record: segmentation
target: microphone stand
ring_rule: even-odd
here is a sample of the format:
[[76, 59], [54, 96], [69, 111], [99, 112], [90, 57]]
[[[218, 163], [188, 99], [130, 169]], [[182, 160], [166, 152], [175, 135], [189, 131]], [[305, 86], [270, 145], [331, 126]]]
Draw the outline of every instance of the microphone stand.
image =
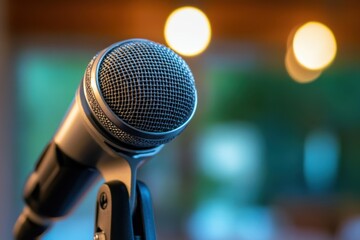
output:
[[96, 207], [96, 215], [94, 240], [156, 240], [156, 233], [150, 191], [144, 183], [140, 181], [136, 181], [136, 205], [133, 213], [131, 213], [129, 197], [128, 191], [123, 182], [115, 180], [117, 181], [110, 181], [103, 184], [98, 191]]

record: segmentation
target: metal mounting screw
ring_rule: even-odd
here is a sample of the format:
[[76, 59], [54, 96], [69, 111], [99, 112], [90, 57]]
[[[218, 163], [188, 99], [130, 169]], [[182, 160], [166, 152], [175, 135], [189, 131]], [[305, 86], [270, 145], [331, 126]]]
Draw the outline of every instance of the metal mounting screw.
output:
[[101, 193], [99, 201], [100, 206], [102, 209], [106, 209], [107, 205], [108, 205], [108, 201], [107, 196], [105, 192], [104, 192], [102, 193]]
[[94, 238], [92, 239], [97, 240], [106, 240], [106, 237], [104, 233], [102, 232], [100, 233], [95, 233]]

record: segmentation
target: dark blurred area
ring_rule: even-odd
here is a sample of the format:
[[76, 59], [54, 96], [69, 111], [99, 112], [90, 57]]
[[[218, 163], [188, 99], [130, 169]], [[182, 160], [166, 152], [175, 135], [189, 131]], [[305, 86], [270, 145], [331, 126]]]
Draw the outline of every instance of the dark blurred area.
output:
[[[224, 240], [295, 240], [299, 239], [320, 240], [325, 239], [360, 240], [360, 106], [360, 1], [334, 1], [259, 1], [167, 1], [75, 0], [71, 1], [17, 0], [8, 1], [0, 0], [0, 107], [2, 114], [0, 121], [0, 239], [12, 239], [12, 227], [23, 206], [22, 193], [24, 184], [42, 150], [55, 132], [73, 98], [88, 63], [97, 52], [113, 43], [131, 38], [145, 38], [164, 44], [164, 25], [169, 14], [178, 7], [189, 5], [198, 7], [208, 15], [212, 29], [212, 38], [209, 46], [203, 54], [191, 58], [184, 57], [194, 74], [199, 96], [197, 113], [183, 134], [164, 148], [162, 152], [139, 170], [139, 177], [151, 188], [159, 239]], [[318, 21], [327, 25], [334, 32], [338, 49], [334, 62], [313, 82], [302, 85], [292, 80], [285, 68], [284, 61], [289, 37], [293, 29], [309, 21]], [[92, 239], [97, 185], [71, 215], [57, 223], [43, 239]]]

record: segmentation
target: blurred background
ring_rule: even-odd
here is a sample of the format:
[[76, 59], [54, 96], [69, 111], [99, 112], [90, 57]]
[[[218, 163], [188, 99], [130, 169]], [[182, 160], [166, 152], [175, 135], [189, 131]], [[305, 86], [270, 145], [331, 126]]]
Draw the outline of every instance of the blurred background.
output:
[[[201, 10], [210, 22], [209, 45], [196, 56], [183, 56], [194, 73], [199, 96], [197, 113], [184, 133], [165, 147], [161, 153], [141, 168], [139, 177], [147, 183], [152, 193], [159, 240], [263, 240], [332, 239], [351, 240], [360, 239], [360, 66], [360, 2], [353, 0], [286, 1], [280, 0], [167, 1], [75, 0], [70, 1], [20, 0], [0, 0], [0, 158], [0, 227], [1, 239], [12, 239], [12, 225], [23, 207], [22, 194], [23, 186], [44, 147], [54, 134], [72, 99], [92, 56], [112, 43], [132, 38], [145, 38], [170, 46], [164, 34], [166, 22], [170, 14], [179, 7], [194, 6]], [[298, 28], [311, 21], [320, 22], [329, 28], [336, 40], [334, 53], [324, 65], [312, 68], [302, 62], [295, 44]], [[85, 198], [71, 215], [57, 223], [43, 239], [47, 240], [64, 239], [71, 240], [92, 239], [96, 195], [100, 182]], [[318, 47], [308, 49], [310, 55], [326, 44], [321, 41]]]

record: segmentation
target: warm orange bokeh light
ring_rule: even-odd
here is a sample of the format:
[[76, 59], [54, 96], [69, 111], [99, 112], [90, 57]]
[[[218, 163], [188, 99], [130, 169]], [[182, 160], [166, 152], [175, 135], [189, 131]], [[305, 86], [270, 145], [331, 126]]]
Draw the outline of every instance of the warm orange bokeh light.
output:
[[334, 60], [336, 53], [337, 47], [335, 38], [332, 32], [328, 27], [321, 23], [317, 22], [308, 22], [299, 28], [296, 32], [294, 36], [293, 43], [292, 48], [293, 46], [294, 55], [298, 62], [303, 66], [311, 70], [318, 70], [326, 68]]
[[193, 56], [197, 55], [201, 53], [206, 49], [210, 42], [211, 36], [211, 30], [210, 23], [206, 15], [200, 10], [194, 7], [183, 7], [174, 11], [167, 19], [164, 32], [166, 41], [169, 46], [174, 50], [180, 54], [186, 56]]
[[323, 70], [311, 70], [306, 68], [299, 64], [294, 55], [293, 49], [289, 48], [286, 55], [285, 60], [285, 66], [288, 73], [293, 80], [299, 83], [309, 83], [315, 80], [321, 75], [322, 71]]

